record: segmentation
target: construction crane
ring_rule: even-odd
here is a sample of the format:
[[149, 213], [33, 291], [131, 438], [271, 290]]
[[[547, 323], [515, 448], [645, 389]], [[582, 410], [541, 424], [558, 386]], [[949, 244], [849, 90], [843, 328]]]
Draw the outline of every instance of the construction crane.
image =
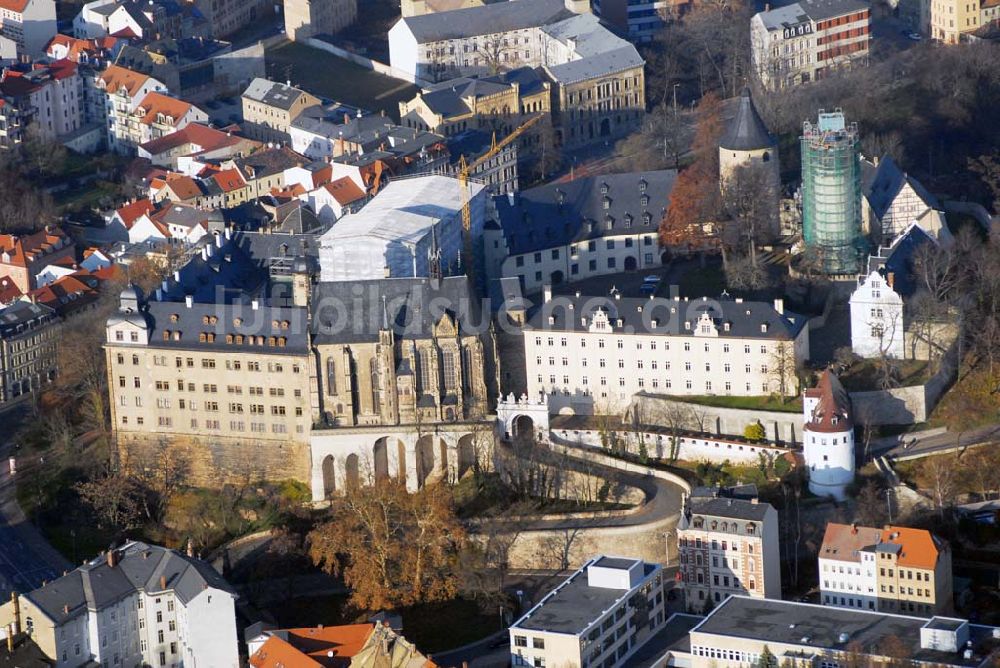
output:
[[498, 143], [494, 132], [490, 149], [471, 164], [467, 163], [464, 154], [460, 157], [458, 177], [460, 182], [463, 231], [463, 250], [466, 273], [470, 279], [474, 278], [474, 259], [471, 232], [471, 222], [470, 197], [468, 183], [470, 174], [514, 141], [528, 129], [542, 118], [544, 114], [539, 114], [526, 121], [505, 137]]

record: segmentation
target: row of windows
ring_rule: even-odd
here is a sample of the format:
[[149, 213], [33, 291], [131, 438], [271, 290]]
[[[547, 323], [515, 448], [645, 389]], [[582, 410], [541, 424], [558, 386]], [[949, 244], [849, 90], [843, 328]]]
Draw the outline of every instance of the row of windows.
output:
[[[229, 431], [238, 432], [247, 432], [263, 434], [268, 432], [267, 423], [249, 422], [249, 430], [246, 422], [239, 421], [229, 421]], [[209, 419], [201, 423], [193, 417], [190, 421], [190, 429], [195, 430], [199, 429], [199, 424], [204, 424], [204, 429], [216, 431], [222, 428], [219, 420]], [[168, 416], [159, 416], [157, 421], [158, 427], [171, 428], [175, 426], [173, 418]], [[288, 426], [283, 423], [273, 423], [270, 430], [274, 434], [288, 434]], [[139, 416], [135, 418], [135, 425], [143, 426], [145, 421], [143, 416]], [[121, 425], [129, 425], [129, 417], [124, 415], [121, 419]], [[295, 433], [304, 433], [302, 425], [295, 425]]]
[[[684, 364], [684, 371], [689, 372], [693, 370], [693, 363], [687, 360]], [[598, 363], [598, 368], [607, 368], [607, 362], [606, 358], [599, 358]], [[732, 373], [732, 367], [730, 363], [723, 363], [723, 369], [724, 373]], [[626, 361], [622, 359], [617, 359], [617, 368], [626, 369]], [[635, 364], [637, 369], [645, 369], [645, 360], [637, 360]], [[659, 362], [653, 359], [650, 363], [650, 369], [656, 371], [659, 366]], [[704, 362], [704, 370], [707, 374], [713, 370], [710, 362]], [[547, 366], [556, 366], [556, 358], [547, 357]], [[579, 360], [581, 368], [588, 368], [588, 361], [585, 357]], [[744, 373], [749, 374], [753, 372], [751, 364], [744, 364]], [[544, 361], [542, 356], [536, 356], [536, 366], [544, 366]], [[664, 361], [663, 368], [666, 372], [671, 370], [671, 361]], [[566, 367], [570, 366], [568, 357], [562, 357], [561, 366]], [[768, 366], [763, 363], [760, 367], [760, 373], [768, 374]]]
[[[662, 343], [662, 349], [668, 352], [671, 348], [669, 339], [662, 340], [652, 339], [645, 342], [640, 339], [635, 341], [636, 350], [643, 350], [645, 345], [650, 350], [658, 350], [658, 344]], [[556, 338], [551, 336], [544, 339], [546, 347], [556, 347]], [[559, 347], [568, 347], [570, 340], [566, 337], [559, 337]], [[728, 343], [722, 343], [722, 354], [729, 354], [733, 347]], [[770, 353], [770, 348], [766, 343], [759, 346], [760, 354], [766, 354]], [[686, 340], [683, 344], [683, 351], [688, 352], [692, 351], [692, 342]], [[603, 349], [607, 347], [607, 341], [602, 338], [597, 341], [597, 349]], [[625, 339], [618, 338], [615, 346], [620, 350], [625, 348]], [[751, 344], [743, 344], [743, 354], [751, 354], [752, 348]], [[536, 346], [543, 346], [543, 337], [537, 335], [534, 341]], [[707, 342], [703, 344], [703, 352], [711, 352], [711, 343]], [[587, 348], [587, 338], [580, 337], [580, 348]]]
[[[571, 387], [570, 376], [562, 375], [562, 385], [557, 385], [557, 375], [548, 375], [548, 387], [551, 394], [563, 393], [568, 396], [575, 392]], [[589, 394], [589, 376], [582, 376], [579, 389], [585, 395]], [[660, 388], [660, 378], [652, 378], [649, 383], [650, 387], [654, 389]], [[709, 393], [714, 391], [713, 381], [704, 381], [704, 390]], [[663, 388], [668, 389], [673, 388], [672, 379], [666, 377], [663, 381]], [[731, 381], [724, 381], [723, 386], [724, 391], [730, 392], [734, 389]], [[618, 386], [624, 388], [629, 386], [625, 377], [618, 377]], [[693, 381], [689, 379], [684, 381], [684, 389], [693, 391]], [[599, 386], [608, 387], [608, 378], [602, 375], [599, 379]], [[645, 378], [637, 378], [636, 385], [644, 389], [647, 385]], [[770, 386], [766, 383], [761, 383], [761, 394], [767, 394], [770, 390]], [[537, 385], [546, 386], [544, 376], [540, 374], [537, 377]], [[752, 383], [746, 382], [744, 388], [747, 393], [752, 392]]]

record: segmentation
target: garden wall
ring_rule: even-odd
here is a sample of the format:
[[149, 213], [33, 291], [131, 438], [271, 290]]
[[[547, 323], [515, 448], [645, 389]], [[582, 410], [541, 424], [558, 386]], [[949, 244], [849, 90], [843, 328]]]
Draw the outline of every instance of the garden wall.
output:
[[741, 436], [748, 425], [759, 422], [764, 426], [768, 440], [780, 445], [796, 445], [800, 444], [803, 419], [801, 412], [768, 411], [719, 407], [677, 401], [661, 395], [638, 394], [633, 397], [633, 403], [629, 410], [632, 415], [639, 415], [641, 424], [667, 427], [671, 421], [679, 420], [678, 416], [684, 416], [684, 429], [708, 434]]
[[430, 86], [430, 82], [417, 78], [411, 74], [381, 62], [351, 52], [315, 37], [304, 39], [304, 43], [310, 46], [327, 52], [352, 62], [360, 66], [386, 76], [412, 83], [422, 87]]

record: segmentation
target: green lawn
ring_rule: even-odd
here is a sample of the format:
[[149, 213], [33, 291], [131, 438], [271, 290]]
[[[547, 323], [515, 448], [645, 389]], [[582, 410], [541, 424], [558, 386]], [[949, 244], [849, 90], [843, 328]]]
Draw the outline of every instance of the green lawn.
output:
[[382, 75], [321, 50], [296, 42], [289, 42], [268, 51], [265, 57], [267, 74], [272, 80], [281, 81], [291, 80], [293, 84], [317, 95], [375, 112], [384, 111], [395, 119], [399, 116], [398, 102], [412, 99], [419, 89], [410, 83]]
[[687, 395], [683, 396], [670, 396], [673, 400], [710, 406], [726, 408], [788, 412], [802, 412], [802, 398], [789, 398], [783, 403], [777, 398], [773, 396], [753, 396], [749, 397], [737, 396], [697, 395]]

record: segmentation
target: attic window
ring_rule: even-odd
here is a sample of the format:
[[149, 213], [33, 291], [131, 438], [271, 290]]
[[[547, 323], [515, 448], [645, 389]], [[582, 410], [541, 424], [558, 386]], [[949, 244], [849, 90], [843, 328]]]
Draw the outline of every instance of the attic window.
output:
[[272, 329], [278, 329], [280, 325], [279, 321], [277, 320], [273, 320], [272, 323]]
[[604, 197], [603, 200], [603, 208], [606, 210], [610, 209], [611, 204], [612, 200], [608, 197]]
[[209, 332], [207, 335], [208, 342], [213, 343], [215, 342], [216, 336], [214, 333]]
[[651, 216], [648, 212], [644, 212], [646, 213], [643, 213], [643, 224], [648, 226], [651, 222]]
[[170, 315], [170, 322], [177, 322], [179, 319], [179, 315], [175, 313]]
[[285, 330], [289, 329], [291, 323], [287, 320], [283, 320], [281, 323], [281, 329]]
[[243, 335], [236, 335], [235, 339], [235, 343], [238, 344], [242, 344], [244, 343], [244, 339]]
[[233, 335], [231, 334], [227, 334], [226, 337], [226, 343], [228, 344], [232, 344], [234, 339]]
[[270, 347], [274, 347], [276, 344], [276, 338], [273, 336], [269, 336], [267, 340], [267, 345]]
[[606, 182], [602, 182], [601, 189], [601, 193], [605, 195], [609, 192], [609, 186]]
[[203, 324], [209, 324], [210, 322], [210, 318], [208, 315], [204, 315], [206, 316], [203, 316], [202, 321]]
[[647, 188], [647, 181], [644, 179], [640, 179], [639, 184], [639, 189], [640, 193], [645, 193]]
[[620, 318], [616, 320], [616, 325], [617, 327], [621, 327], [625, 324], [624, 323], [623, 319]]
[[629, 228], [631, 227], [633, 218], [631, 214], [626, 214], [624, 217], [624, 226], [625, 228]]
[[612, 216], [608, 215], [605, 219], [605, 224], [607, 229], [609, 230], [613, 229], [614, 223], [614, 219]]
[[286, 337], [281, 336], [283, 337], [278, 337], [277, 342], [278, 347], [285, 347], [287, 341]]
[[691, 329], [691, 322], [689, 321], [685, 321], [685, 330], [690, 331]]
[[243, 322], [242, 318], [236, 317], [238, 318], [234, 318], [233, 322], [234, 326], [241, 326]]
[[768, 331], [768, 327], [769, 327], [767, 323], [763, 323], [762, 325], [761, 323], [761, 331], [762, 333], [766, 333]]
[[642, 207], [644, 207], [648, 206], [649, 202], [649, 196], [645, 194], [641, 196], [640, 202]]
[[170, 330], [164, 330], [163, 333], [163, 337], [162, 337], [164, 341], [170, 340], [171, 332]]
[[725, 322], [724, 324], [723, 322], [723, 328], [726, 332], [730, 331], [731, 324], [729, 322]]
[[174, 341], [180, 341], [181, 339], [181, 335], [182, 335], [181, 331], [174, 331], [172, 336]]
[[207, 335], [204, 331], [199, 334], [199, 342], [203, 343], [207, 341]]

